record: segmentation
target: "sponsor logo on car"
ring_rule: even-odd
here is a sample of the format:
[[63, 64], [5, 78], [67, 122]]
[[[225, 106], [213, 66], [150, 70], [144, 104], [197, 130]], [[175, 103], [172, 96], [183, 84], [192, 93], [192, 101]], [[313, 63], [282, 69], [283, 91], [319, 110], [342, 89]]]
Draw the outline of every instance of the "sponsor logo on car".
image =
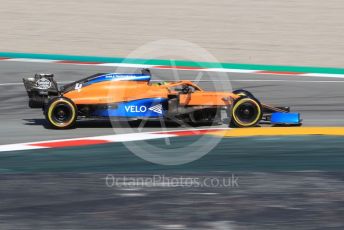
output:
[[38, 89], [45, 90], [50, 88], [52, 83], [51, 82], [51, 81], [46, 78], [40, 78], [40, 79], [36, 81], [36, 86]]
[[125, 106], [125, 108], [126, 112], [141, 113], [143, 113], [147, 111], [147, 107], [145, 106]]
[[163, 110], [162, 112], [162, 104], [158, 104], [156, 105], [151, 107], [148, 109], [157, 113], [162, 114]]
[[[125, 108], [126, 112], [139, 113], [143, 113], [147, 112], [147, 107], [145, 106], [125, 106]], [[161, 114], [163, 113], [162, 106], [162, 104], [158, 104], [148, 108], [148, 110], [152, 111], [156, 113]]]

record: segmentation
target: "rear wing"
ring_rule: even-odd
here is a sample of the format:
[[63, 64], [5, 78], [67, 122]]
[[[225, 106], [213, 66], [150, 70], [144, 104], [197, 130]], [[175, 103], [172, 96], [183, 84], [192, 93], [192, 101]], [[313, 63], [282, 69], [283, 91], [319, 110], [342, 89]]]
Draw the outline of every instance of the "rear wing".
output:
[[59, 95], [59, 92], [57, 82], [53, 79], [54, 75], [52, 74], [35, 74], [35, 76], [30, 78], [23, 78], [23, 82], [27, 93], [29, 98], [29, 107], [34, 108], [43, 108], [45, 102], [46, 103], [50, 97]]

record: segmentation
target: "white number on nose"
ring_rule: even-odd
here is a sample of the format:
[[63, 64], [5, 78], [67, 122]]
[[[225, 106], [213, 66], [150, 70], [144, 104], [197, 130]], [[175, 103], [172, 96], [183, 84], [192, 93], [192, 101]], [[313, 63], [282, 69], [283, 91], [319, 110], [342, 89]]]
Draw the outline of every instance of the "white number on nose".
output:
[[75, 87], [75, 91], [76, 90], [80, 91], [82, 87], [82, 84], [80, 83], [76, 83]]

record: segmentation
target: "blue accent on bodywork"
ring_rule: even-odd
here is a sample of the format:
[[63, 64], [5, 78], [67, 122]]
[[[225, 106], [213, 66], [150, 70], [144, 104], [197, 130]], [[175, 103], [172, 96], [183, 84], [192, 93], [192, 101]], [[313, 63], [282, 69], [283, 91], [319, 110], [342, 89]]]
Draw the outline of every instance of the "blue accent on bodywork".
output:
[[290, 124], [294, 125], [299, 124], [301, 123], [300, 114], [298, 113], [287, 113], [275, 112], [277, 113], [272, 113], [271, 118], [271, 124]]
[[95, 83], [107, 81], [150, 81], [151, 77], [152, 76], [141, 74], [122, 74], [114, 73], [110, 73], [108, 74], [100, 75], [93, 79], [88, 81], [83, 85], [89, 85]]
[[167, 111], [167, 98], [150, 98], [148, 99], [143, 99], [132, 101], [127, 102], [123, 102], [108, 106], [108, 109], [103, 109], [97, 110], [92, 114], [93, 116], [108, 117], [159, 117], [164, 115]]

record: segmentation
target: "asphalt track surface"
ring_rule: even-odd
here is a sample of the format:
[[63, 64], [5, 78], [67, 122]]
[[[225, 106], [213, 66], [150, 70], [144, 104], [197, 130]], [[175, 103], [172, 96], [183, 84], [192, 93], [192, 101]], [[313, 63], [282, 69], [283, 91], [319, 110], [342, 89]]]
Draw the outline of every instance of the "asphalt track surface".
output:
[[[341, 137], [304, 136], [306, 137], [273, 137], [231, 138], [223, 139], [215, 149], [200, 160], [176, 167], [165, 167], [149, 163], [135, 156], [120, 143], [86, 147], [1, 153], [0, 167], [2, 173], [0, 177], [0, 229], [186, 229], [288, 229], [297, 227], [299, 229], [344, 229], [343, 218], [343, 146]], [[28, 108], [26, 94], [20, 78], [32, 76], [35, 72], [50, 72], [55, 74], [57, 81], [64, 82], [76, 80], [96, 72], [113, 72], [114, 68], [93, 66], [10, 62], [0, 62], [0, 140], [2, 144], [76, 137], [80, 137], [139, 131], [134, 123], [130, 128], [115, 127], [115, 132], [110, 123], [98, 122], [81, 122], [78, 129], [63, 131], [45, 129], [42, 112]], [[214, 73], [200, 73], [193, 71], [176, 71], [181, 79], [199, 79], [201, 74], [201, 86], [210, 89], [214, 88], [213, 82], [217, 82], [215, 87], [223, 87], [229, 78], [234, 89], [243, 88], [250, 90], [265, 103], [291, 106], [293, 110], [301, 113], [305, 126], [344, 126], [343, 79], [327, 78], [302, 78], [294, 76], [270, 75], [230, 74], [225, 76]], [[237, 187], [198, 187], [181, 185], [172, 187], [162, 185], [152, 186], [107, 186], [105, 172], [125, 181], [131, 178], [153, 177], [154, 175], [178, 178], [180, 177], [213, 178], [221, 179], [231, 177], [233, 172], [239, 178]], [[153, 79], [175, 80], [176, 73], [170, 70], [152, 70]], [[150, 123], [142, 131], [162, 130], [158, 123]], [[176, 145], [191, 142], [193, 137], [175, 139]], [[154, 145], [165, 145], [160, 140], [150, 142]], [[175, 125], [169, 125], [166, 129], [181, 129]], [[131, 72], [131, 68], [124, 71]]]
[[[262, 102], [274, 105], [291, 106], [292, 110], [301, 113], [304, 126], [339, 126], [344, 125], [344, 93], [343, 89], [344, 79], [336, 78], [302, 77], [279, 75], [258, 75], [226, 73], [200, 72], [194, 71], [152, 70], [153, 80], [192, 80], [199, 79], [202, 87], [206, 89], [231, 90], [230, 86], [234, 89], [244, 88], [254, 93]], [[65, 131], [45, 129], [43, 113], [39, 108], [35, 110], [28, 108], [26, 92], [21, 82], [23, 77], [31, 77], [36, 73], [54, 73], [58, 82], [68, 82], [80, 79], [98, 72], [114, 72], [117, 68], [81, 65], [52, 64], [38, 63], [8, 62], [2, 61], [0, 65], [0, 105], [1, 109], [0, 116], [0, 144], [5, 144], [55, 139], [81, 137], [118, 133], [137, 132], [139, 127], [123, 128], [117, 127], [113, 129], [110, 123], [98, 122], [80, 122], [77, 129]], [[156, 124], [153, 123], [138, 131], [146, 131], [161, 130], [160, 123]], [[138, 69], [126, 68], [117, 70], [130, 73]]]
[[[0, 224], [1, 229], [202, 229], [206, 230], [250, 229], [254, 230], [277, 229], [343, 229], [343, 174], [311, 172], [305, 173], [293, 173], [235, 173], [239, 187], [222, 187], [215, 188], [184, 186], [168, 187], [163, 185], [145, 188], [139, 187], [121, 186], [107, 187], [105, 180], [107, 174], [37, 174], [3, 175], [0, 179], [2, 187], [1, 191]], [[150, 178], [154, 175], [140, 174], [125, 175], [121, 174], [113, 174], [112, 176], [129, 180], [133, 177], [138, 178], [146, 177]], [[194, 174], [166, 174], [165, 177], [197, 177], [201, 179], [205, 176], [192, 175]], [[216, 174], [208, 173], [208, 177], [221, 179], [231, 177], [231, 174], [221, 173]]]

